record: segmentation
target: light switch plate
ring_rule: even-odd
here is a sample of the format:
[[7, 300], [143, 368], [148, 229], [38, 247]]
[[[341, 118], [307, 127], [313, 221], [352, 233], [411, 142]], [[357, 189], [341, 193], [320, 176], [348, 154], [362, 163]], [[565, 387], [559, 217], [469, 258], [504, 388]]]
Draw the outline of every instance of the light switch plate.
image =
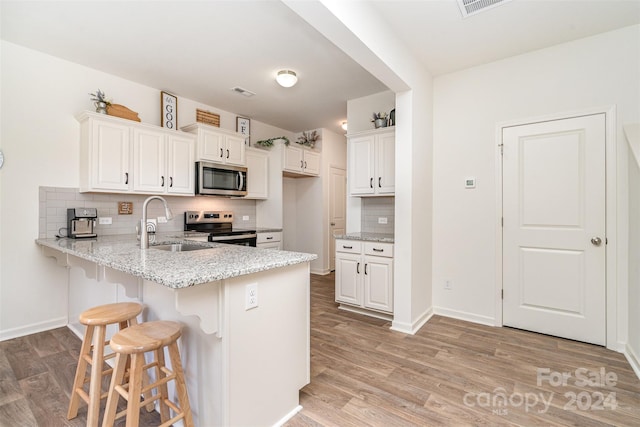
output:
[[378, 224], [387, 224], [388, 222], [388, 218], [386, 217], [378, 217]]
[[476, 187], [476, 178], [474, 177], [466, 177], [465, 180], [465, 188], [468, 189], [472, 189]]

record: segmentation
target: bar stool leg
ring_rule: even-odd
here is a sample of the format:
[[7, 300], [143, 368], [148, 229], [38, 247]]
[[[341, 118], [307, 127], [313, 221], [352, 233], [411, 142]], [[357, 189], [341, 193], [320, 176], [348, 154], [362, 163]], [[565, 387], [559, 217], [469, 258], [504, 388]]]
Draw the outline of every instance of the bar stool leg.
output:
[[109, 387], [109, 391], [106, 404], [102, 427], [112, 427], [115, 421], [117, 406], [120, 395], [119, 393], [115, 392], [115, 387], [122, 384], [124, 381], [124, 376], [129, 356], [126, 354], [117, 353], [115, 360], [115, 367]]
[[184, 373], [181, 362], [177, 341], [173, 341], [168, 347], [172, 368], [172, 370], [176, 376], [176, 392], [180, 407], [184, 413], [184, 423], [185, 427], [194, 427], [190, 405], [187, 390]]
[[129, 381], [126, 427], [139, 427], [140, 405], [140, 399], [142, 388], [142, 382], [144, 361], [144, 353], [132, 353], [131, 369]]
[[87, 366], [87, 362], [83, 356], [89, 354], [91, 347], [94, 330], [94, 326], [87, 326], [85, 332], [80, 352], [80, 355], [74, 381], [71, 392], [70, 404], [68, 410], [67, 418], [72, 419], [77, 416], [80, 400], [80, 396], [76, 390], [83, 387]]
[[[160, 395], [159, 403], [160, 407], [161, 422], [163, 423], [167, 422], [170, 418], [169, 406], [165, 403], [168, 399], [168, 388], [166, 383], [158, 386], [158, 392]], [[156, 363], [156, 382], [166, 377], [168, 375], [160, 368], [166, 366], [165, 362], [164, 353], [164, 349], [162, 347], [154, 351], [154, 355]]]
[[99, 421], [100, 398], [102, 391], [102, 375], [103, 367], [104, 343], [106, 332], [106, 326], [97, 326], [94, 331], [93, 342], [91, 379], [89, 393], [90, 404], [88, 405], [87, 420], [87, 426], [99, 426]]

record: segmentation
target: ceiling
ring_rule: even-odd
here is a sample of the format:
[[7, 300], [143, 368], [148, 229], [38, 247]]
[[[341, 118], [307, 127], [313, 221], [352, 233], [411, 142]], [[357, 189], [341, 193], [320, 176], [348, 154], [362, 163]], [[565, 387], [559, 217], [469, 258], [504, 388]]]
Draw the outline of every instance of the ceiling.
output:
[[[320, 34], [284, 4], [276, 0], [248, 1], [40, 1], [2, 1], [0, 14], [2, 39], [206, 104], [294, 132], [323, 127], [341, 133], [340, 123], [346, 119], [346, 101], [386, 90], [385, 86]], [[640, 0], [515, 0], [463, 20], [456, 0], [392, 1], [368, 0], [384, 18], [393, 32], [433, 75], [443, 74], [614, 29], [640, 23]], [[280, 88], [273, 79], [279, 69], [292, 69], [298, 73], [299, 81], [292, 89]], [[248, 98], [231, 91], [236, 85], [257, 94]]]

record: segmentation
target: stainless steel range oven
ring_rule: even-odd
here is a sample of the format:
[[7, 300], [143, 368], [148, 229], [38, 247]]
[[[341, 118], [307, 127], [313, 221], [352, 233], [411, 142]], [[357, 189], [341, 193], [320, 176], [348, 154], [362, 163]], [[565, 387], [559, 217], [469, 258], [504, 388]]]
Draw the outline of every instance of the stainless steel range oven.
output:
[[256, 230], [234, 229], [232, 225], [233, 219], [233, 213], [228, 211], [186, 211], [184, 219], [184, 231], [193, 231], [209, 233], [208, 241], [212, 242], [250, 246], [255, 247], [257, 242], [257, 235]]

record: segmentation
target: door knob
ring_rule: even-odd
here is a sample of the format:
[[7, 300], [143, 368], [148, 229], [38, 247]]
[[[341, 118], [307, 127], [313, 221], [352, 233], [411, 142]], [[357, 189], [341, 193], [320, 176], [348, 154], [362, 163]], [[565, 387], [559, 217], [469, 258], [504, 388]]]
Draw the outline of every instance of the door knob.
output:
[[335, 226], [337, 224], [335, 222], [331, 222], [330, 224], [331, 226]]
[[592, 239], [591, 237], [591, 243], [595, 246], [600, 246], [602, 242], [601, 238], [597, 237], [593, 237]]

